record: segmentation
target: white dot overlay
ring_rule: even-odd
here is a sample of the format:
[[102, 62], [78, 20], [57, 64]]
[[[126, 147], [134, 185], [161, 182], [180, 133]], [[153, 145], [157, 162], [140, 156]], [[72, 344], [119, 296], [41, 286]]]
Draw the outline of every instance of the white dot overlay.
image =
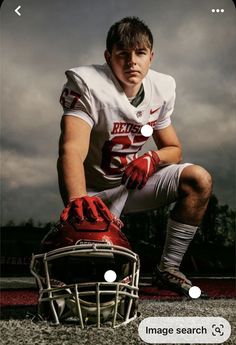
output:
[[189, 290], [189, 296], [194, 299], [196, 299], [200, 297], [201, 295], [201, 290], [200, 288], [196, 286], [192, 286]]
[[212, 11], [211, 9], [212, 13], [216, 13], [214, 12], [220, 13], [218, 12], [224, 13], [224, 9], [212, 9]]
[[111, 270], [109, 270], [105, 272], [104, 277], [105, 281], [109, 282], [110, 283], [115, 281], [117, 276], [115, 271]]
[[149, 125], [145, 125], [143, 126], [142, 126], [141, 130], [141, 134], [146, 137], [150, 137], [153, 133], [153, 128]]

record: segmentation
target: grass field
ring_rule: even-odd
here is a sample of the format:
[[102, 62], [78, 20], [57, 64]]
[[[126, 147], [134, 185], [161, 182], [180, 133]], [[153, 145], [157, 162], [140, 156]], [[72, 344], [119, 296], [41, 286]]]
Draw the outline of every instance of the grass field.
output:
[[236, 345], [236, 300], [230, 299], [211, 299], [209, 300], [199, 300], [177, 301], [170, 302], [146, 300], [140, 301], [139, 306], [141, 316], [136, 320], [127, 325], [116, 329], [106, 328], [101, 329], [89, 328], [82, 331], [79, 326], [73, 325], [65, 325], [53, 326], [45, 322], [32, 322], [31, 319], [26, 317], [27, 311], [32, 313], [32, 309], [26, 307], [13, 310], [5, 310], [2, 314], [2, 319], [0, 323], [1, 327], [1, 344], [8, 345], [45, 345], [49, 344], [56, 345], [132, 345], [146, 344], [140, 338], [138, 334], [138, 328], [139, 324], [144, 318], [154, 316], [158, 317], [169, 316], [218, 316], [223, 317], [228, 320], [231, 325], [232, 331], [230, 338], [223, 344], [228, 345]]

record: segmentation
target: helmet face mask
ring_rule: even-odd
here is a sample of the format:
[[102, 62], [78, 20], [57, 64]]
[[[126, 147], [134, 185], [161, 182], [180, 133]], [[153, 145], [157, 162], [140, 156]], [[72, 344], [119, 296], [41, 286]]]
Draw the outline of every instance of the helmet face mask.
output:
[[[118, 327], [131, 321], [137, 317], [138, 295], [139, 267], [139, 260], [138, 255], [131, 250], [127, 240], [122, 233], [122, 242], [125, 238], [127, 242], [126, 247], [114, 244], [119, 242], [120, 230], [115, 225], [109, 226], [109, 230], [105, 232], [104, 238], [112, 237], [113, 241], [101, 240], [101, 234], [93, 230], [93, 234], [88, 230], [86, 235], [83, 229], [82, 240], [80, 231], [75, 231], [72, 245], [63, 246], [68, 241], [67, 234], [70, 233], [72, 225], [66, 224], [65, 226], [60, 224], [58, 227], [58, 232], [54, 229], [43, 239], [42, 244], [41, 254], [33, 255], [31, 263], [31, 272], [35, 276], [39, 289], [39, 314], [56, 324], [67, 321], [78, 322], [83, 329], [88, 325], [93, 325], [97, 327], [106, 326]], [[109, 270], [113, 270], [116, 274], [116, 279], [112, 282], [107, 282], [103, 275]], [[53, 232], [52, 249], [54, 241], [57, 249], [53, 249], [47, 252], [43, 250], [44, 242], [47, 247]], [[62, 247], [58, 248], [58, 235], [62, 240]], [[113, 236], [108, 236], [111, 231]], [[86, 236], [89, 238], [85, 241]]]

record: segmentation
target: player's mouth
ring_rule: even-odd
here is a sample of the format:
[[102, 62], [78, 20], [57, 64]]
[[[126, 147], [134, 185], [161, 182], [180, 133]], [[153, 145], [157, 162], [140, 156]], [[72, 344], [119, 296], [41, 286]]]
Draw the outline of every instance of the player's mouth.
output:
[[127, 70], [126, 69], [125, 74], [132, 75], [136, 75], [140, 74], [140, 72], [136, 70]]

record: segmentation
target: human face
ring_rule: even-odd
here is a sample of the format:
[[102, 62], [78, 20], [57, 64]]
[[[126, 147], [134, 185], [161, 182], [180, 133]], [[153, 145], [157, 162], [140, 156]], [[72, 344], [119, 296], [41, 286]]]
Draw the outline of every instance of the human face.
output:
[[136, 95], [141, 85], [143, 79], [146, 75], [149, 69], [151, 62], [153, 58], [153, 52], [149, 48], [144, 46], [133, 49], [126, 49], [120, 48], [115, 45], [113, 48], [111, 53], [105, 50], [105, 57], [108, 64], [119, 81], [124, 91], [128, 97], [132, 97]]

